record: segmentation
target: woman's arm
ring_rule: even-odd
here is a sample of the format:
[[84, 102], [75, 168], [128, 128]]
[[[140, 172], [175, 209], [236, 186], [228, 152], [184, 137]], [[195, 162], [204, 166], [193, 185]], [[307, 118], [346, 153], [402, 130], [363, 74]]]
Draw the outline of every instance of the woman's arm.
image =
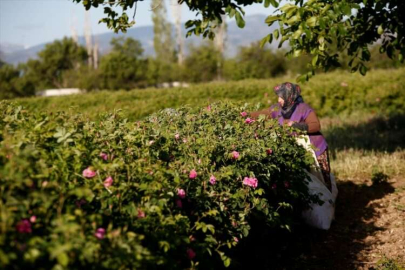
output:
[[271, 108], [267, 108], [259, 111], [251, 112], [250, 111], [249, 116], [252, 118], [258, 118], [260, 114], [261, 115], [265, 115], [267, 119], [272, 117], [271, 112]]

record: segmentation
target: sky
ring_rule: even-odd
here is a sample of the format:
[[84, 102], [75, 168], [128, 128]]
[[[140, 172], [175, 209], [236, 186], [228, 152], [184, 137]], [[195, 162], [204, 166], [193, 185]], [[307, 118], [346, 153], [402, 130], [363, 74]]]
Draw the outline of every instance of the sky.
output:
[[[84, 35], [85, 10], [82, 4], [73, 3], [73, 0], [0, 0], [0, 44], [14, 44], [21, 45], [27, 48], [32, 46], [51, 41], [72, 35], [72, 26], [76, 29], [78, 36]], [[151, 0], [139, 1], [135, 19], [136, 23], [134, 27], [152, 25], [150, 4]], [[89, 17], [91, 24], [93, 34], [98, 34], [112, 31], [103, 24], [98, 24], [99, 20], [104, 17], [103, 8], [99, 7], [97, 8], [91, 8], [89, 12]], [[247, 15], [260, 14], [271, 14], [272, 10], [264, 8], [262, 4], [258, 4], [244, 8]], [[197, 17], [194, 12], [189, 11], [184, 4], [182, 7], [182, 22], [192, 19]], [[173, 21], [170, 15], [170, 5], [176, 4], [171, 0], [161, 0], [165, 2], [169, 14], [168, 21]], [[133, 10], [127, 13], [132, 17]]]

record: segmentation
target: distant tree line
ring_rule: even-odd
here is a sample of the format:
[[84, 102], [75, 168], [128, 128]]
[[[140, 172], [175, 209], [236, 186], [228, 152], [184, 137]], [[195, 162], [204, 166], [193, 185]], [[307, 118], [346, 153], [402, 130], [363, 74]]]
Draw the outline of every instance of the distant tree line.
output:
[[[290, 59], [284, 56], [285, 51], [280, 50], [274, 51], [268, 48], [261, 48], [258, 42], [241, 48], [235, 57], [227, 59], [222, 56], [211, 41], [207, 41], [199, 47], [191, 47], [182, 64], [177, 63], [175, 56], [176, 52], [170, 49], [166, 52], [162, 50], [159, 57], [147, 57], [143, 55], [143, 49], [140, 42], [131, 38], [112, 38], [111, 43], [112, 47], [111, 51], [101, 57], [98, 70], [87, 65], [87, 50], [68, 37], [49, 44], [38, 54], [38, 58], [17, 66], [13, 66], [0, 61], [0, 99], [6, 99], [36, 95], [34, 94], [39, 91], [51, 88], [80, 88], [90, 91], [107, 89], [112, 90], [142, 88], [159, 85], [160, 83], [177, 81], [197, 83], [218, 80], [240, 80], [252, 78], [259, 79], [271, 78], [289, 73], [295, 75], [307, 72], [311, 68], [307, 66], [308, 60], [305, 56]], [[380, 54], [377, 48], [371, 48], [372, 60], [369, 65], [372, 68], [395, 68], [404, 65], [390, 59], [386, 55]], [[218, 79], [218, 74], [222, 75]]]

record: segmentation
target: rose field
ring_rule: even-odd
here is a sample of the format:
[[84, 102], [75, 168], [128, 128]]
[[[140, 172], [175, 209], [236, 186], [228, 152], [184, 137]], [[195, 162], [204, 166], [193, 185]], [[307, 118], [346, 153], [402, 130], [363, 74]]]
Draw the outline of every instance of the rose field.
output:
[[247, 80], [236, 82], [218, 82], [191, 85], [187, 88], [103, 91], [71, 96], [26, 98], [0, 102], [0, 267], [7, 269], [218, 269], [226, 267], [233, 269], [404, 269], [405, 256], [405, 68], [391, 70], [373, 70], [365, 76], [338, 71], [318, 75], [301, 86], [304, 100], [314, 108], [321, 120], [322, 130], [329, 145], [332, 171], [336, 175], [339, 192], [335, 219], [329, 231], [316, 230], [303, 224], [300, 213], [311, 203], [325, 203], [308, 193], [308, 173], [313, 160], [310, 153], [296, 143], [297, 130], [279, 126], [278, 122], [260, 117], [254, 120], [249, 118], [248, 112], [264, 108], [277, 101], [272, 88], [280, 82], [293, 81], [293, 75], [269, 80]]

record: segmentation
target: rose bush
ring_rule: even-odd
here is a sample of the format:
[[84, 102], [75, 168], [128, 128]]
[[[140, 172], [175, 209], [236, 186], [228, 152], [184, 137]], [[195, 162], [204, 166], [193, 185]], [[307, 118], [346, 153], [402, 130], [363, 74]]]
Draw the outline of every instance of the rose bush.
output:
[[138, 122], [131, 122], [121, 117], [119, 112], [109, 113], [94, 122], [79, 114], [28, 112], [21, 107], [7, 102], [0, 102], [0, 139], [0, 266], [22, 269], [35, 268], [144, 268], [172, 268], [207, 267], [220, 261], [226, 266], [230, 265], [229, 250], [250, 233], [249, 221], [257, 217], [271, 227], [290, 228], [297, 213], [318, 198], [308, 195], [306, 170], [310, 166], [312, 157], [301, 147], [296, 144], [291, 128], [280, 127], [276, 121], [265, 121], [263, 117], [247, 124], [243, 112], [253, 110], [253, 107], [223, 103], [213, 104], [193, 114], [189, 108], [167, 109]]

